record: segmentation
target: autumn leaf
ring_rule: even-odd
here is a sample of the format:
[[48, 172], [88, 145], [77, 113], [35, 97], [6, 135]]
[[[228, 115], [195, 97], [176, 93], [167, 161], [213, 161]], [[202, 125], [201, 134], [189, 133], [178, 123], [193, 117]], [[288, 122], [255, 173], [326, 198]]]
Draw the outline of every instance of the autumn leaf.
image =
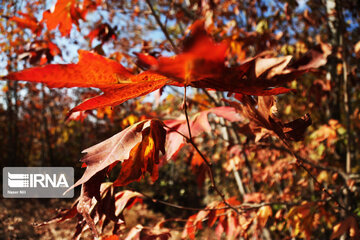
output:
[[138, 75], [133, 75], [128, 81], [134, 83], [129, 83], [114, 85], [109, 86], [101, 89], [105, 92], [101, 95], [97, 96], [85, 101], [77, 106], [71, 110], [68, 114], [71, 114], [72, 112], [88, 110], [100, 107], [111, 106], [118, 105], [130, 99], [145, 95], [158, 89], [162, 87], [169, 82], [169, 79], [161, 75], [160, 75], [146, 71]]
[[48, 30], [52, 30], [59, 26], [59, 30], [62, 36], [66, 36], [69, 35], [72, 28], [72, 23], [74, 22], [77, 26], [78, 24], [78, 20], [81, 16], [80, 11], [76, 6], [76, 1], [74, 0], [58, 0], [53, 11], [48, 10], [43, 13], [43, 17], [42, 21], [46, 22]]
[[333, 227], [333, 232], [330, 237], [331, 240], [336, 239], [334, 238], [339, 238], [340, 236], [349, 232], [350, 237], [356, 239], [360, 239], [360, 236], [359, 225], [355, 217], [351, 216], [348, 217]]
[[115, 200], [116, 200], [115, 204], [116, 206], [115, 215], [120, 215], [125, 209], [129, 209], [133, 206], [138, 202], [142, 202], [142, 199], [143, 195], [137, 192], [132, 191], [128, 190], [124, 190], [115, 194]]
[[115, 185], [125, 185], [133, 181], [137, 181], [148, 171], [151, 175], [154, 182], [157, 178], [157, 166], [159, 163], [159, 151], [164, 152], [165, 136], [166, 132], [163, 128], [162, 123], [158, 120], [146, 120], [133, 125], [108, 139], [83, 151], [86, 155], [80, 160], [85, 163], [87, 167], [82, 177], [73, 185], [67, 191], [88, 181], [96, 174], [111, 166], [115, 163], [119, 162], [123, 163], [119, 177], [115, 183]]
[[12, 73], [2, 78], [4, 79], [44, 83], [51, 88], [74, 87], [93, 87], [102, 89], [105, 93], [85, 101], [70, 111], [68, 116], [77, 111], [83, 111], [101, 107], [118, 105], [130, 99], [145, 95], [162, 87], [169, 82], [169, 79], [161, 75], [147, 71], [137, 75], [134, 75], [121, 65], [115, 61], [106, 58], [97, 54], [79, 49], [79, 62], [76, 64], [52, 64], [41, 67], [30, 68], [19, 72]]
[[[124, 224], [124, 219], [123, 212], [125, 209], [129, 209], [137, 203], [141, 203], [143, 195], [137, 192], [126, 190], [114, 193], [114, 185], [110, 182], [105, 182], [98, 186], [98, 193], [93, 201], [91, 194], [87, 191], [82, 191], [80, 196], [73, 204], [70, 209], [60, 210], [58, 214], [48, 221], [36, 225], [37, 228], [48, 224], [59, 223], [70, 220], [76, 217], [78, 220], [75, 232], [73, 238], [77, 240], [80, 236], [87, 228], [86, 222], [91, 220], [93, 225], [97, 224], [98, 228], [102, 233], [108, 223], [112, 222], [115, 223], [113, 227], [115, 231], [121, 224]], [[90, 188], [96, 188], [95, 186], [89, 185]], [[102, 177], [99, 183], [103, 181]], [[85, 216], [89, 216], [87, 220]]]
[[148, 171], [151, 175], [152, 181], [156, 181], [158, 177], [159, 151], [165, 154], [165, 138], [166, 132], [162, 125], [161, 121], [151, 121], [149, 127], [143, 129], [142, 134], [142, 141], [140, 142], [131, 150], [129, 159], [123, 162], [121, 170], [118, 179], [114, 183], [115, 186], [123, 186], [128, 184], [134, 181], [139, 181], [144, 174]]
[[98, 25], [96, 28], [91, 31], [90, 32], [87, 36], [90, 40], [91, 43], [95, 38], [99, 39], [103, 44], [111, 39], [116, 39], [116, 36], [115, 31], [109, 24], [105, 23]]
[[258, 223], [261, 228], [264, 228], [267, 222], [269, 217], [273, 215], [272, 210], [270, 206], [263, 206], [258, 209], [257, 214]]
[[191, 159], [190, 166], [191, 164], [191, 170], [193, 173], [195, 177], [196, 175], [197, 184], [200, 190], [202, 188], [206, 175], [208, 172], [208, 167], [205, 163], [201, 156], [200, 156], [198, 152], [195, 151]]
[[226, 42], [218, 43], [214, 42], [211, 37], [207, 35], [203, 28], [203, 21], [196, 21], [192, 27], [192, 34], [186, 39], [184, 49], [183, 47], [183, 52], [173, 57], [160, 57], [156, 60], [151, 56], [137, 53], [138, 62], [141, 66], [146, 67], [153, 71], [173, 79], [182, 84], [188, 85], [192, 82], [208, 78], [220, 78], [224, 67], [225, 55], [228, 45]]
[[[211, 132], [211, 127], [208, 121], [208, 114], [212, 113], [229, 121], [233, 122], [238, 121], [242, 121], [243, 119], [241, 115], [239, 115], [233, 107], [216, 107], [201, 112], [196, 114], [190, 119], [189, 123], [191, 131], [192, 137], [198, 137], [202, 132]], [[167, 136], [166, 147], [166, 153], [165, 157], [167, 161], [168, 160], [176, 156], [181, 147], [185, 145], [185, 141], [183, 135], [189, 137], [189, 135], [186, 120], [184, 116], [179, 117], [181, 118], [170, 120], [165, 120], [164, 123], [168, 128], [167, 132], [168, 132]], [[177, 132], [180, 132], [182, 135], [181, 135]]]
[[[189, 217], [185, 225], [184, 230], [182, 234], [182, 238], [188, 237], [191, 239], [195, 239], [195, 235], [197, 231], [203, 228], [203, 222], [207, 219], [208, 226], [212, 227], [216, 222], [218, 225], [218, 227], [221, 226], [221, 234], [224, 230], [225, 232], [233, 234], [228, 236], [236, 237], [233, 231], [237, 224], [237, 222], [233, 220], [235, 213], [231, 210], [227, 208], [224, 202], [215, 202], [217, 201], [209, 203], [206, 208], [193, 215]], [[240, 205], [241, 202], [234, 197], [230, 198], [225, 201], [234, 206]]]
[[254, 78], [258, 78], [262, 75], [266, 75], [267, 78], [271, 78], [279, 74], [279, 73], [283, 73], [284, 70], [291, 60], [293, 56], [283, 56], [285, 57], [269, 58], [256, 58], [255, 61], [255, 69], [254, 74], [255, 74]]
[[327, 56], [331, 53], [330, 46], [324, 43], [311, 50], [303, 57], [289, 65], [292, 58], [291, 56], [275, 57], [269, 57], [267, 52], [263, 52], [252, 58], [245, 59], [239, 66], [227, 66], [226, 61], [226, 53], [230, 51], [227, 42], [216, 43], [205, 30], [203, 21], [196, 21], [190, 28], [192, 31], [184, 41], [184, 47], [182, 53], [171, 57], [160, 57], [156, 59], [150, 55], [138, 54], [138, 64], [146, 69], [153, 71], [175, 80], [177, 82], [172, 84], [177, 86], [188, 85], [198, 88], [211, 88], [220, 91], [226, 91], [250, 95], [265, 96], [281, 94], [292, 90], [279, 86], [285, 83], [293, 80], [306, 72], [325, 64]]
[[38, 23], [36, 18], [26, 13], [20, 12], [19, 10], [18, 14], [22, 16], [22, 18], [17, 16], [10, 17], [9, 20], [12, 21], [16, 22], [19, 27], [22, 28], [27, 28], [31, 29], [32, 32], [39, 36], [41, 32], [42, 28], [42, 25]]
[[295, 69], [299, 71], [319, 68], [327, 63], [327, 58], [332, 52], [332, 48], [329, 44], [321, 42], [321, 43], [317, 45], [304, 54], [304, 55], [297, 60], [292, 63], [289, 67]]
[[66, 0], [58, 0], [55, 6], [55, 10], [52, 12], [48, 10], [43, 13], [43, 21], [46, 22], [48, 30], [52, 30], [55, 29], [59, 24], [59, 31], [61, 32], [62, 36], [66, 36], [69, 35], [72, 27], [72, 16], [75, 12], [75, 3], [77, 3], [73, 0], [70, 1]]
[[106, 58], [94, 53], [82, 50], [79, 50], [79, 62], [76, 64], [52, 64], [41, 67], [36, 67], [24, 70], [19, 72], [11, 73], [4, 78], [11, 80], [18, 80], [43, 83], [52, 88], [75, 87], [85, 87], [106, 88], [119, 83], [122, 79], [125, 80], [133, 76], [129, 71], [120, 64], [112, 60]]
[[57, 0], [56, 4], [53, 10], [54, 11], [48, 10], [43, 13], [43, 17], [42, 22], [46, 23], [48, 30], [52, 30], [59, 26], [59, 30], [62, 36], [68, 36], [71, 31], [73, 22], [79, 28], [79, 20], [82, 19], [84, 20], [88, 12], [95, 10], [97, 6], [101, 4], [101, 0], [84, 0], [81, 7], [76, 0]]
[[271, 132], [275, 133], [278, 137], [286, 142], [293, 141], [298, 141], [302, 139], [307, 127], [311, 125], [311, 121], [310, 114], [306, 114], [306, 115], [293, 121], [286, 123], [282, 123], [282, 121], [276, 116], [277, 112], [275, 97], [273, 96], [260, 96], [256, 99], [246, 95], [237, 94], [235, 97], [243, 104], [237, 102], [225, 100], [232, 106], [236, 108], [243, 116], [247, 117], [250, 121], [249, 126], [251, 130], [256, 136], [256, 141], [257, 141], [266, 136]]

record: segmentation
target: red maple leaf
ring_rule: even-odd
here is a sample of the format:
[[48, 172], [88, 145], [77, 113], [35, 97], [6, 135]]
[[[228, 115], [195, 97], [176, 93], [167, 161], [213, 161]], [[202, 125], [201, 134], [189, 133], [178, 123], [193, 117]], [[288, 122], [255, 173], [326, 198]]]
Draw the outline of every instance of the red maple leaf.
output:
[[52, 30], [59, 26], [59, 30], [62, 36], [68, 36], [71, 31], [73, 22], [79, 28], [79, 19], [84, 19], [89, 11], [95, 10], [98, 5], [100, 5], [101, 1], [97, 0], [95, 2], [90, 0], [84, 0], [82, 7], [79, 7], [76, 0], [58, 0], [53, 11], [48, 10], [43, 13], [43, 17], [42, 21], [46, 23], [48, 30]]
[[173, 79], [177, 82], [176, 86], [187, 85], [199, 88], [210, 88], [222, 91], [226, 91], [251, 95], [265, 96], [270, 95], [275, 95], [291, 91], [292, 90], [279, 86], [285, 83], [293, 80], [306, 72], [319, 67], [325, 64], [327, 56], [331, 53], [329, 45], [324, 44], [311, 50], [302, 58], [290, 65], [291, 56], [277, 57], [273, 57], [265, 52], [258, 55], [252, 58], [245, 59], [243, 63], [238, 66], [228, 67], [226, 61], [226, 53], [230, 50], [226, 41], [216, 43], [204, 28], [204, 21], [196, 21], [191, 28], [192, 32], [184, 41], [184, 47], [182, 53], [171, 57], [160, 57], [157, 59], [151, 56], [143, 54], [137, 54], [139, 65], [145, 68]]
[[18, 72], [12, 73], [2, 78], [12, 80], [20, 80], [44, 83], [51, 88], [72, 87], [93, 87], [102, 89], [104, 94], [90, 99], [82, 103], [70, 111], [68, 117], [72, 112], [88, 110], [101, 107], [117, 105], [127, 100], [147, 94], [160, 88], [170, 81], [170, 80], [162, 75], [147, 71], [137, 75], [134, 75], [117, 62], [91, 52], [79, 50], [79, 62], [76, 64], [52, 64], [41, 67], [35, 67]]

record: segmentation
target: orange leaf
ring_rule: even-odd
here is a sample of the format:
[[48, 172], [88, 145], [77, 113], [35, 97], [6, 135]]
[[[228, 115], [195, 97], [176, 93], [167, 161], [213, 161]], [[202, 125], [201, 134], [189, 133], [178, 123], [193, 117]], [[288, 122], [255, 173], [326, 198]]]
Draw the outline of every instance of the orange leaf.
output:
[[357, 221], [353, 216], [349, 216], [344, 220], [337, 224], [333, 227], [333, 232], [330, 238], [331, 240], [339, 237], [344, 234], [348, 232], [350, 233], [350, 237], [357, 239], [359, 239], [360, 238], [360, 234]]
[[161, 122], [157, 121], [151, 121], [150, 126], [143, 129], [142, 134], [142, 140], [131, 150], [129, 159], [125, 160], [122, 164], [121, 171], [118, 178], [114, 183], [115, 186], [123, 186], [128, 184], [134, 181], [139, 181], [148, 171], [151, 175], [152, 181], [156, 181], [158, 177], [159, 152], [165, 153], [165, 138], [166, 132], [163, 127]]
[[199, 189], [201, 189], [203, 185], [206, 175], [208, 172], [208, 168], [205, 163], [204, 161], [198, 152], [195, 152], [191, 160], [191, 170], [196, 177], [197, 182]]
[[225, 55], [228, 45], [226, 42], [218, 43], [214, 42], [212, 38], [205, 33], [207, 32], [203, 29], [204, 21], [196, 21], [193, 25], [192, 30], [192, 34], [186, 39], [185, 46], [182, 53], [172, 57], [161, 57], [156, 60], [156, 59], [148, 55], [141, 54], [137, 54], [139, 65], [157, 72], [173, 79], [182, 84], [189, 84], [192, 82], [208, 78], [220, 78], [224, 67]]
[[258, 223], [261, 228], [265, 227], [266, 224], [269, 217], [273, 215], [272, 210], [270, 206], [262, 206], [258, 211], [257, 213]]
[[36, 18], [29, 15], [25, 13], [19, 12], [17, 13], [23, 16], [23, 18], [22, 18], [15, 16], [12, 17], [8, 20], [16, 22], [19, 27], [22, 28], [29, 28], [33, 31], [32, 32], [38, 35], [40, 34], [43, 26], [38, 23]]
[[147, 71], [137, 75], [134, 75], [121, 65], [115, 61], [106, 58], [97, 54], [79, 49], [79, 62], [76, 64], [51, 64], [46, 66], [27, 69], [22, 71], [10, 74], [2, 78], [4, 79], [44, 83], [50, 87], [54, 88], [69, 87], [93, 87], [102, 89], [105, 93], [90, 99], [82, 103], [73, 109], [68, 114], [68, 118], [74, 112], [87, 110], [101, 107], [118, 105], [130, 99], [145, 95], [162, 87], [169, 82], [168, 78], [150, 71]]
[[110, 86], [113, 88], [103, 88], [104, 94], [95, 97], [87, 100], [71, 110], [69, 113], [70, 114], [77, 111], [82, 111], [96, 108], [101, 107], [110, 106], [114, 106], [122, 103], [130, 99], [141, 96], [145, 95], [158, 89], [164, 86], [169, 80], [169, 79], [160, 75], [149, 72], [142, 72], [144, 73], [131, 77], [129, 81], [140, 81], [139, 83], [119, 84]]
[[101, 240], [119, 240], [119, 237], [116, 235], [111, 235], [103, 237], [102, 236]]
[[[157, 178], [157, 164], [159, 164], [159, 151], [164, 152], [165, 136], [166, 132], [163, 128], [162, 123], [158, 120], [146, 120], [133, 125], [108, 139], [83, 151], [86, 155], [80, 160], [85, 163], [87, 167], [82, 177], [72, 186], [67, 191], [90, 180], [94, 175], [117, 162], [123, 162], [121, 172], [118, 179], [114, 184], [120, 185], [125, 185], [140, 178], [147, 170], [151, 175], [154, 182]], [[125, 170], [130, 171], [124, 173]]]
[[59, 24], [59, 30], [62, 36], [66, 36], [69, 35], [72, 28], [73, 18], [76, 12], [75, 6], [76, 2], [75, 0], [58, 0], [55, 6], [54, 12], [50, 12], [50, 10], [45, 11], [43, 14], [43, 20], [41, 21], [45, 21], [47, 25], [48, 30], [52, 30], [55, 29]]
[[62, 36], [67, 36], [71, 33], [72, 25], [74, 22], [78, 28], [79, 26], [79, 19], [84, 19], [89, 11], [95, 10], [97, 6], [101, 4], [101, 0], [96, 0], [95, 2], [90, 0], [83, 0], [83, 5], [80, 9], [76, 0], [58, 0], [53, 11], [48, 10], [43, 13], [43, 21], [45, 21], [47, 25], [48, 30], [52, 30], [59, 26], [59, 30]]
[[118, 83], [122, 80], [126, 80], [133, 75], [120, 64], [114, 61], [94, 53], [82, 50], [79, 50], [79, 62], [76, 64], [52, 64], [41, 67], [36, 67], [24, 70], [19, 72], [11, 73], [4, 78], [11, 80], [19, 80], [44, 83], [52, 88], [73, 87], [93, 87], [100, 88], [109, 87]]
[[191, 27], [191, 32], [187, 38], [185, 38], [183, 52], [172, 57], [160, 57], [156, 59], [150, 56], [142, 54], [138, 54], [138, 62], [140, 66], [144, 67], [175, 80], [172, 84], [178, 86], [181, 84], [190, 85], [197, 88], [211, 88], [220, 91], [226, 91], [251, 95], [264, 96], [282, 94], [292, 90], [277, 86], [293, 80], [297, 77], [312, 69], [317, 68], [325, 64], [327, 60], [327, 56], [331, 53], [331, 47], [323, 42], [317, 46], [295, 62], [289, 65], [292, 58], [291, 56], [275, 57], [268, 57], [269, 53], [264, 52], [252, 58], [245, 59], [241, 65], [232, 67], [227, 66], [226, 57], [226, 52], [231, 52], [231, 48], [227, 42], [216, 43], [206, 31], [204, 27], [204, 21], [196, 21]]

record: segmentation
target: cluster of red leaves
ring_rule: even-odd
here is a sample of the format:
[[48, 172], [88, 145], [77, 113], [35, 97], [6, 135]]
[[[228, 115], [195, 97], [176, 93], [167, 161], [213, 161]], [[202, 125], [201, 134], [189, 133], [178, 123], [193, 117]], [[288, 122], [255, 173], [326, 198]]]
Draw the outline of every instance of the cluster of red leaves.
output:
[[[79, 21], [80, 19], [84, 20], [88, 12], [96, 9], [102, 2], [102, 0], [84, 0], [81, 4], [74, 0], [58, 0], [52, 10], [48, 10], [43, 13], [43, 17], [39, 22], [33, 14], [28, 6], [28, 13], [18, 11], [16, 16], [8, 17], [10, 21], [15, 22], [19, 28], [26, 28], [30, 29], [32, 33], [38, 37], [45, 34], [45, 39], [40, 41], [36, 40], [25, 46], [20, 42], [14, 41], [11, 45], [19, 45], [16, 51], [19, 60], [29, 60], [29, 63], [33, 65], [43, 65], [52, 62], [55, 55], [61, 55], [61, 51], [56, 44], [49, 40], [50, 33], [44, 34], [45, 25], [47, 26], [47, 30], [50, 31], [56, 29], [59, 25], [59, 30], [62, 36], [69, 36], [72, 28], [73, 22], [79, 29]], [[106, 37], [102, 31], [96, 31], [96, 28], [92, 33], [92, 38], [98, 37], [102, 39]]]
[[48, 30], [56, 29], [59, 25], [59, 30], [62, 36], [68, 36], [71, 31], [73, 22], [79, 28], [79, 20], [84, 19], [89, 11], [96, 9], [97, 6], [101, 4], [102, 0], [95, 0], [97, 1], [89, 0], [84, 0], [82, 6], [79, 6], [76, 0], [58, 0], [53, 11], [48, 10], [43, 13], [43, 17], [42, 21], [46, 22]]
[[[288, 224], [294, 229], [293, 236], [300, 235], [306, 238], [306, 239], [310, 239], [311, 237], [312, 230], [317, 228], [319, 226], [321, 217], [325, 219], [325, 222], [329, 224], [332, 222], [331, 215], [326, 208], [325, 204], [322, 202], [303, 202], [301, 205], [292, 207], [288, 213], [286, 217]], [[338, 234], [336, 229], [332, 234], [331, 239], [338, 237], [343, 234], [347, 229], [340, 234], [341, 235], [335, 236]]]
[[[275, 98], [272, 96], [261, 96], [256, 99], [248, 95], [236, 94], [235, 96], [242, 104], [238, 102], [232, 101], [227, 101], [231, 105], [235, 107], [243, 116], [250, 120], [245, 129], [250, 129], [250, 133], [255, 136], [255, 141], [257, 141], [271, 133], [275, 133], [280, 139], [287, 143], [291, 141], [298, 141], [302, 139], [305, 131], [307, 127], [311, 125], [311, 119], [309, 114], [307, 114], [301, 118], [295, 120], [287, 123], [282, 123], [280, 119], [276, 117], [277, 111]], [[248, 135], [249, 132], [243, 132]]]
[[113, 231], [114, 234], [118, 232], [120, 226], [125, 223], [124, 217], [123, 213], [125, 209], [130, 209], [134, 204], [142, 202], [142, 195], [139, 193], [126, 190], [118, 192], [115, 192], [113, 183], [102, 183], [94, 199], [87, 199], [83, 192], [81, 195], [74, 203], [70, 209], [60, 210], [58, 214], [52, 219], [46, 222], [36, 225], [41, 226], [47, 224], [63, 222], [73, 218], [77, 217], [79, 221], [76, 227], [76, 231], [72, 239], [80, 239], [81, 233], [90, 227], [91, 228], [95, 228], [95, 223], [102, 233], [104, 229], [110, 222], [114, 222]]
[[[265, 227], [269, 217], [273, 215], [272, 210], [270, 206], [263, 206], [249, 211], [245, 211], [239, 215], [227, 208], [227, 206], [222, 202], [212, 202], [203, 210], [189, 217], [183, 232], [183, 238], [189, 237], [191, 239], [195, 239], [196, 233], [203, 228], [204, 221], [210, 227], [216, 226], [215, 229], [215, 234], [217, 239], [221, 239], [224, 232], [227, 236], [231, 236], [232, 238], [241, 237], [248, 238], [247, 231], [251, 228], [261, 229]], [[226, 200], [233, 206], [241, 208], [241, 202], [237, 200], [234, 197]]]
[[134, 181], [139, 181], [146, 172], [149, 172], [153, 181], [156, 181], [158, 177], [159, 152], [161, 151], [165, 154], [165, 138], [166, 132], [163, 127], [162, 123], [158, 120], [148, 120], [139, 122], [127, 128], [119, 133], [108, 139], [83, 151], [86, 155], [81, 160], [87, 167], [81, 179], [74, 184], [72, 188], [87, 182], [98, 173], [104, 170], [110, 171], [118, 162], [123, 162], [121, 171], [118, 178], [114, 183], [115, 186], [122, 186]]
[[221, 91], [226, 91], [260, 96], [267, 95], [275, 95], [288, 92], [291, 90], [278, 86], [292, 80], [306, 72], [325, 64], [327, 56], [331, 53], [331, 48], [325, 44], [320, 45], [311, 50], [303, 57], [289, 65], [292, 58], [291, 56], [277, 57], [269, 57], [269, 53], [264, 52], [255, 57], [246, 59], [240, 66], [230, 67], [226, 66], [226, 55], [229, 48], [229, 43], [225, 41], [217, 43], [210, 37], [204, 29], [204, 22], [198, 21], [191, 26], [192, 32], [185, 42], [183, 52], [173, 57], [161, 57], [157, 59], [149, 55], [138, 54], [138, 61], [141, 66], [168, 77], [177, 81], [179, 86], [188, 85], [199, 88], [212, 88]]
[[[211, 88], [221, 91], [226, 91], [251, 95], [274, 95], [289, 92], [290, 90], [279, 86], [312, 69], [324, 64], [324, 60], [330, 52], [326, 45], [312, 50], [304, 57], [288, 66], [292, 56], [269, 58], [265, 53], [249, 59], [239, 66], [233, 67], [226, 67], [226, 51], [228, 47], [226, 42], [216, 43], [206, 32], [203, 27], [203, 22], [199, 21], [194, 24], [192, 33], [187, 39], [183, 52], [173, 57], [162, 57], [156, 59], [149, 55], [138, 54], [139, 64], [149, 68], [149, 70], [137, 75], [132, 74], [120, 64], [91, 52], [79, 51], [79, 62], [75, 64], [57, 64], [34, 68], [11, 74], [2, 78], [13, 80], [20, 80], [45, 83], [50, 87], [94, 87], [99, 88], [105, 93], [88, 100], [71, 110], [71, 112], [87, 110], [112, 105], [116, 105], [133, 98], [147, 94], [160, 88], [167, 84], [178, 86], [188, 85], [199, 88]], [[55, 76], [64, 76], [60, 79]]]
[[59, 25], [59, 30], [62, 36], [67, 36], [70, 34], [72, 27], [72, 23], [79, 27], [79, 21], [80, 19], [84, 20], [88, 12], [96, 9], [102, 2], [102, 0], [84, 0], [81, 5], [75, 0], [58, 0], [56, 4], [52, 10], [48, 10], [43, 13], [43, 18], [39, 23], [34, 16], [26, 13], [20, 12], [17, 13], [22, 17], [13, 16], [8, 19], [17, 23], [19, 27], [29, 28], [32, 32], [38, 36], [40, 35], [44, 26], [43, 24], [45, 23], [49, 31], [56, 29]]
[[[239, 235], [233, 232], [234, 228], [233, 224], [236, 217], [236, 213], [231, 210], [227, 209], [225, 204], [222, 202], [214, 202], [209, 204], [207, 209], [202, 210], [195, 214], [189, 217], [185, 225], [183, 235], [184, 239], [187, 235], [191, 239], [195, 239], [195, 234], [198, 230], [203, 228], [203, 223], [205, 220], [208, 222], [208, 226], [211, 227], [218, 221], [218, 226], [216, 230], [216, 234], [220, 237], [222, 232], [226, 232], [230, 236], [234, 236]], [[240, 205], [240, 202], [234, 198], [227, 199], [228, 203], [234, 206]]]

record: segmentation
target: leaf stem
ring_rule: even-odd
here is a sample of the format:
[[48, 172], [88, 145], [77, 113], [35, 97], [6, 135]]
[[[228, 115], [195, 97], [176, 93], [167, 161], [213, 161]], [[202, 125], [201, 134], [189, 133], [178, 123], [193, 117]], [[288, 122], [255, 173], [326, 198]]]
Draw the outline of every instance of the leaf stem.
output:
[[184, 109], [187, 125], [189, 135], [189, 139], [192, 139], [192, 137], [190, 123], [187, 111], [187, 102], [186, 100], [187, 96], [186, 92], [187, 94], [186, 88], [187, 90], [187, 86], [185, 84], [184, 89], [184, 94], [183, 103]]

